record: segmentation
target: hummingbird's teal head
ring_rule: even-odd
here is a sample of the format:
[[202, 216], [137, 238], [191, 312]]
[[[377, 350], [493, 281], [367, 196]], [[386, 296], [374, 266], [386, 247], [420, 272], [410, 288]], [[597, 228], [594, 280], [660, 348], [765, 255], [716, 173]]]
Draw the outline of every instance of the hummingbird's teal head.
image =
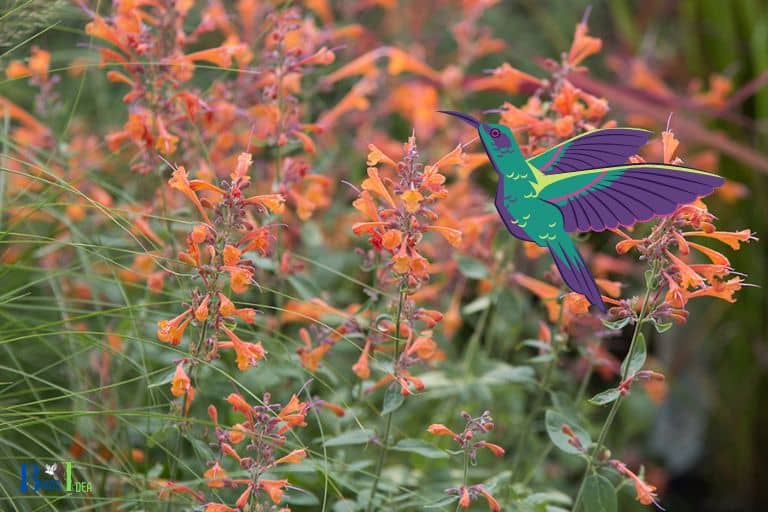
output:
[[484, 123], [467, 114], [451, 111], [439, 111], [439, 112], [459, 118], [476, 128], [480, 139], [486, 152], [490, 158], [496, 171], [500, 173], [500, 168], [506, 167], [503, 161], [521, 157], [519, 147], [511, 131], [507, 126], [496, 123]]

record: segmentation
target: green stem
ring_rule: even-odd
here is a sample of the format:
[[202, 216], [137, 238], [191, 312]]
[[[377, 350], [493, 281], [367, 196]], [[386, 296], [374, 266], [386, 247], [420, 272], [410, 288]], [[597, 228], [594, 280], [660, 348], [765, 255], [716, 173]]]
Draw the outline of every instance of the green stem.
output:
[[493, 308], [492, 302], [487, 308], [483, 310], [471, 337], [468, 343], [464, 359], [464, 373], [467, 374], [469, 373], [479, 348], [481, 338], [487, 324], [491, 308]]
[[[587, 460], [587, 465], [576, 498], [574, 502], [573, 511], [577, 512], [582, 498], [585, 484], [587, 477], [591, 474], [594, 469], [594, 462], [602, 447], [623, 400], [623, 395], [619, 395], [619, 397], [614, 401], [600, 432], [591, 454]], [[654, 264], [651, 270], [651, 275], [646, 280], [646, 290], [634, 329], [628, 352], [625, 361], [631, 361], [633, 355], [636, 347], [641, 328], [648, 313], [647, 309], [649, 304], [653, 286], [659, 276], [658, 266]], [[629, 364], [626, 364], [620, 378], [622, 382], [628, 377]]]
[[[282, 50], [282, 45], [280, 45], [280, 52], [279, 59], [282, 63], [278, 77], [277, 92], [277, 103], [279, 120], [276, 128], [275, 153], [275, 175], [272, 188], [274, 193], [279, 193], [282, 176], [283, 155], [280, 143], [280, 138], [282, 137], [284, 125], [284, 103], [283, 86], [284, 72], [283, 68], [284, 64], [284, 56]], [[275, 238], [274, 248], [275, 268], [275, 276], [280, 276], [279, 272], [282, 254], [281, 253], [281, 239], [282, 230], [278, 228]], [[278, 279], [275, 285], [274, 299], [277, 312], [281, 311], [284, 303], [284, 299], [282, 291], [283, 279]], [[277, 323], [277, 328], [280, 329], [280, 320], [281, 316], [279, 314], [275, 316]], [[270, 215], [277, 220], [277, 215]]]
[[586, 393], [586, 390], [594, 370], [594, 367], [591, 361], [581, 381], [574, 403], [578, 405], [583, 399]]
[[[384, 433], [382, 441], [382, 447], [376, 468], [375, 475], [367, 507], [368, 512], [372, 512], [374, 498], [377, 491], [383, 467], [389, 448], [389, 438], [391, 430], [393, 411], [386, 414]], [[404, 282], [400, 288], [400, 295], [396, 314], [395, 333], [395, 350], [393, 360], [393, 373], [397, 376], [397, 365], [400, 354], [400, 336], [402, 313], [406, 297], [406, 290]]]
[[[469, 442], [466, 442], [464, 449], [464, 460], [463, 481], [463, 485], [466, 489], [468, 482], [469, 459], [469, 455], [468, 451], [469, 447]], [[457, 502], [456, 512], [460, 512], [461, 505]]]
[[[181, 448], [181, 443], [183, 435], [183, 430], [180, 428], [174, 452], [175, 456], [171, 459], [171, 465], [169, 469], [170, 480], [175, 482], [177, 475], [177, 460], [179, 456]], [[200, 331], [200, 335], [196, 345], [193, 347], [191, 352], [193, 359], [197, 359], [197, 354], [205, 339], [208, 324], [207, 320], [201, 327]], [[188, 400], [188, 393], [185, 393], [182, 403], [181, 410], [182, 417], [186, 418], [186, 412]], [[198, 365], [193, 365], [190, 369], [189, 377], [191, 383], [195, 383], [195, 372]], [[170, 511], [171, 504], [173, 500], [169, 500], [167, 506], [166, 511]]]
[[[522, 485], [528, 485], [533, 478], [536, 472], [536, 469], [544, 462], [551, 451], [554, 445], [549, 442], [545, 447], [540, 456], [536, 460], [536, 464], [531, 468], [522, 481]], [[573, 404], [579, 404], [584, 398], [589, 381], [593, 373], [594, 366], [590, 362], [590, 364], [582, 379]]]
[[529, 430], [538, 412], [545, 393], [549, 386], [553, 371], [556, 363], [557, 353], [553, 351], [553, 358], [548, 364], [536, 395], [534, 399], [532, 407], [525, 419], [516, 443], [514, 450], [515, 454], [511, 468], [511, 474], [514, 476], [522, 459], [521, 453], [528, 438]]
[[524, 421], [516, 442], [514, 450], [514, 458], [511, 467], [511, 473], [513, 477], [516, 473], [522, 457], [521, 453], [524, 445], [528, 438], [528, 432], [540, 407], [545, 393], [549, 387], [552, 376], [557, 363], [560, 340], [556, 338], [559, 337], [562, 326], [564, 304], [560, 300], [560, 308], [554, 337], [551, 346], [552, 358], [548, 363], [543, 375], [542, 380], [535, 396], [532, 407]]

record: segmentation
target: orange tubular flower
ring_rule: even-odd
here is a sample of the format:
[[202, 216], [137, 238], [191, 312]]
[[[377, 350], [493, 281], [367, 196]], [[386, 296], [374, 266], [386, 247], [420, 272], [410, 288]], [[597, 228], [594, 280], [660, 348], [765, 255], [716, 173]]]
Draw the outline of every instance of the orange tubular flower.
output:
[[641, 504], [646, 505], [654, 504], [661, 509], [661, 507], [656, 499], [655, 487], [644, 482], [623, 463], [617, 460], [613, 460], [609, 462], [620, 473], [628, 477], [633, 481], [637, 495], [636, 498]]
[[30, 68], [17, 59], [9, 63], [5, 70], [6, 76], [8, 79], [12, 80], [24, 78], [31, 75]]
[[367, 53], [353, 60], [323, 78], [322, 83], [325, 85], [330, 85], [340, 80], [342, 80], [351, 76], [368, 74], [376, 71], [375, 61], [389, 53], [388, 47], [382, 47]]
[[446, 426], [442, 424], [431, 424], [427, 429], [428, 432], [435, 435], [449, 435], [455, 438], [459, 436]]
[[233, 508], [221, 503], [216, 503], [210, 502], [205, 505], [204, 512], [239, 512], [238, 509]]
[[441, 77], [439, 73], [424, 63], [416, 59], [409, 53], [397, 48], [389, 48], [389, 62], [387, 71], [391, 75], [397, 75], [405, 71], [408, 71], [415, 74], [421, 75], [437, 83], [441, 83]]
[[171, 384], [171, 392], [173, 396], [180, 397], [189, 392], [191, 387], [191, 381], [184, 369], [184, 363], [180, 362], [177, 366]]
[[467, 86], [469, 90], [477, 92], [488, 90], [496, 90], [506, 92], [510, 94], [517, 94], [524, 90], [534, 89], [544, 85], [543, 81], [529, 74], [514, 68], [509, 63], [505, 63], [493, 70], [491, 75], [470, 80]]
[[161, 117], [157, 116], [156, 120], [158, 131], [158, 136], [155, 145], [155, 149], [156, 149], [166, 156], [173, 154], [176, 151], [179, 138], [171, 133], [167, 131], [164, 123]]
[[499, 512], [501, 509], [500, 505], [496, 499], [491, 495], [481, 486], [475, 486], [476, 490], [485, 498], [488, 503], [489, 509], [492, 512]]
[[232, 457], [239, 462], [242, 460], [242, 459], [235, 449], [230, 445], [227, 443], [221, 443], [221, 447], [222, 451], [224, 454]]
[[285, 197], [281, 194], [268, 194], [264, 195], [253, 196], [245, 200], [246, 203], [255, 204], [259, 204], [265, 207], [271, 212], [275, 214], [281, 214], [284, 210]]
[[202, 302], [200, 304], [195, 310], [194, 315], [197, 321], [202, 322], [208, 318], [208, 304], [210, 299], [210, 295], [206, 295]]
[[219, 299], [219, 312], [221, 315], [226, 317], [234, 315], [237, 310], [232, 302], [227, 296], [220, 292], [218, 292], [217, 295]]
[[199, 502], [203, 503], [204, 499], [202, 493], [197, 492], [187, 486], [173, 482], [168, 481], [165, 484], [164, 490], [163, 488], [160, 493], [162, 497], [166, 496], [170, 493], [188, 494], [190, 495]]
[[162, 342], [174, 345], [178, 345], [181, 341], [184, 331], [192, 318], [187, 318], [191, 312], [191, 308], [190, 308], [171, 320], [161, 320], [157, 322], [158, 328], [157, 333], [158, 339]]
[[235, 247], [229, 244], [224, 247], [223, 254], [223, 261], [225, 265], [232, 266], [236, 265], [240, 262], [242, 251]]
[[439, 351], [437, 344], [432, 337], [432, 331], [425, 331], [416, 337], [412, 344], [409, 345], [405, 351], [406, 354], [411, 355], [415, 353], [421, 360], [431, 360]]
[[312, 349], [307, 349], [304, 347], [300, 347], [297, 351], [301, 362], [304, 367], [311, 372], [315, 372], [325, 355], [331, 347], [331, 343], [323, 343]]
[[173, 173], [168, 183], [171, 187], [181, 192], [189, 199], [190, 199], [201, 214], [205, 221], [209, 224], [212, 224], [200, 201], [196, 194], [191, 188], [186, 169], [180, 165]]
[[207, 239], [211, 232], [209, 227], [205, 224], [199, 224], [194, 227], [189, 236], [192, 241], [198, 244], [203, 243]]
[[460, 489], [460, 495], [459, 506], [462, 508], [468, 508], [470, 505], [470, 497], [469, 492], [466, 486], [462, 485]]
[[462, 232], [456, 229], [451, 228], [442, 226], [438, 226], [428, 225], [424, 229], [436, 232], [445, 238], [451, 246], [456, 247], [460, 247], [462, 239]]
[[246, 507], [254, 488], [254, 484], [251, 482], [239, 497], [236, 503], [238, 510], [244, 510]]
[[482, 447], [488, 448], [495, 456], [503, 456], [505, 453], [505, 449], [500, 446], [493, 443], [485, 442], [487, 441], [482, 441]]
[[397, 254], [394, 255], [391, 260], [392, 264], [392, 269], [395, 273], [400, 274], [406, 274], [410, 267], [410, 258], [407, 253], [406, 246], [407, 248], [407, 240], [404, 240]]
[[698, 288], [704, 284], [704, 279], [689, 266], [670, 252], [665, 249], [665, 253], [675, 266], [680, 274], [681, 286], [686, 289], [691, 287]]
[[388, 224], [385, 222], [362, 222], [352, 225], [352, 232], [357, 235], [365, 233], [372, 233], [378, 228], [382, 228]]
[[275, 465], [286, 463], [291, 463], [296, 464], [300, 463], [307, 455], [306, 449], [297, 449], [275, 461]]
[[208, 487], [215, 488], [222, 488], [225, 484], [224, 480], [227, 476], [226, 472], [222, 469], [218, 461], [216, 461], [213, 466], [204, 472], [203, 476], [207, 479], [207, 483]]
[[244, 413], [252, 422], [253, 414], [253, 409], [241, 395], [236, 393], [232, 393], [228, 395], [226, 400], [232, 405], [234, 411]]
[[[232, 331], [222, 324], [221, 328], [224, 333], [229, 337], [232, 342], [236, 355], [237, 364], [240, 371], [244, 371], [253, 366], [256, 366], [258, 361], [264, 358], [267, 352], [263, 348], [261, 342], [255, 343], [249, 343], [243, 341]], [[220, 346], [224, 347], [221, 343]]]
[[368, 144], [369, 152], [367, 156], [367, 165], [371, 167], [375, 166], [382, 162], [386, 163], [394, 168], [397, 168], [397, 163], [393, 159], [388, 156], [377, 147], [373, 144]]
[[256, 316], [256, 311], [251, 308], [240, 308], [235, 311], [235, 315], [239, 317], [242, 320], [249, 324], [254, 323]]
[[758, 240], [748, 228], [737, 232], [725, 232], [717, 231], [711, 232], [697, 231], [684, 233], [684, 236], [696, 236], [712, 238], [719, 240], [724, 243], [728, 244], [733, 250], [740, 250], [740, 243], [746, 243], [752, 240]]
[[723, 266], [729, 267], [730, 265], [728, 258], [721, 253], [708, 247], [689, 241], [688, 245], [693, 248], [700, 252], [709, 258], [713, 264]]
[[294, 393], [288, 403], [280, 412], [280, 413], [276, 416], [286, 424], [279, 432], [282, 433], [289, 428], [296, 426], [307, 426], [304, 420], [308, 406], [308, 404], [300, 402], [297, 396]]
[[368, 178], [362, 182], [362, 188], [375, 194], [386, 201], [391, 207], [395, 208], [396, 206], [395, 202], [382, 181], [377, 168], [375, 167], [369, 167], [367, 170]]
[[734, 293], [742, 288], [743, 279], [740, 277], [735, 277], [725, 281], [715, 280], [711, 286], [703, 288], [687, 293], [687, 299], [705, 296], [710, 296], [724, 300], [731, 303], [735, 303]]
[[353, 372], [361, 379], [367, 379], [370, 375], [370, 370], [368, 362], [369, 353], [371, 345], [371, 341], [367, 340], [363, 350], [359, 357], [357, 361], [352, 368]]
[[233, 425], [231, 429], [227, 433], [227, 439], [232, 443], [236, 445], [243, 441], [246, 438], [245, 427], [240, 423]]
[[258, 483], [259, 488], [264, 490], [275, 504], [277, 504], [281, 501], [285, 488], [288, 484], [288, 479], [276, 480], [261, 479]]
[[354, 208], [361, 212], [370, 221], [381, 221], [374, 199], [369, 191], [363, 191], [356, 200], [352, 203]]
[[516, 282], [530, 291], [542, 300], [548, 311], [550, 321], [555, 322], [559, 315], [560, 307], [556, 300], [560, 295], [560, 290], [554, 286], [539, 280], [530, 277], [523, 274], [517, 273], [512, 277]]
[[223, 189], [219, 187], [199, 179], [194, 179], [189, 181], [190, 186], [194, 192], [205, 190], [212, 192], [216, 194], [223, 195], [226, 193]]
[[[402, 231], [398, 230], [388, 230], [382, 235], [382, 239], [381, 243], [384, 248], [389, 250], [393, 250], [398, 247], [399, 247], [402, 241], [403, 235]], [[360, 232], [356, 232], [353, 225], [353, 232], [356, 234], [360, 234]]]
[[570, 65], [576, 66], [588, 57], [600, 51], [602, 47], [602, 43], [601, 39], [586, 35], [589, 31], [585, 20], [576, 25], [573, 42], [568, 55], [567, 60]]
[[668, 283], [669, 289], [665, 296], [665, 302], [669, 303], [672, 307], [681, 308], [686, 304], [688, 298], [687, 294], [678, 284], [675, 280], [666, 273], [662, 273]]
[[421, 207], [421, 203], [424, 199], [423, 195], [417, 190], [413, 189], [409, 189], [400, 196], [400, 198], [404, 205], [406, 210], [410, 213], [415, 213]]
[[219, 47], [211, 48], [187, 54], [185, 58], [191, 61], [205, 61], [210, 62], [220, 67], [230, 67], [232, 64], [232, 56], [230, 51], [227, 47]]
[[116, 28], [110, 25], [100, 16], [95, 16], [93, 20], [85, 26], [85, 33], [105, 40], [113, 44], [122, 50], [126, 54], [130, 53], [130, 49], [124, 44], [122, 40], [117, 34]]
[[253, 272], [250, 269], [238, 266], [223, 265], [220, 269], [230, 273], [230, 286], [233, 292], [240, 294], [245, 293], [252, 281]]

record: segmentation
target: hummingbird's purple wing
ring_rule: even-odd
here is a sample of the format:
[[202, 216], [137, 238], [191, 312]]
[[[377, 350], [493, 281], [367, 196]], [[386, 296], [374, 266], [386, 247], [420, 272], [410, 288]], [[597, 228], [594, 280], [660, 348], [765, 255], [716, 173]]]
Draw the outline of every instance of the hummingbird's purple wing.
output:
[[672, 214], [678, 207], [709, 194], [724, 182], [722, 177], [701, 171], [678, 166], [658, 164], [631, 164], [627, 165], [575, 172], [554, 176], [539, 190], [539, 197], [558, 206], [564, 216], [564, 227], [566, 231], [598, 231], [619, 226], [630, 226], [637, 222], [646, 221], [655, 216]]
[[637, 153], [640, 147], [646, 144], [652, 132], [646, 130], [629, 128], [611, 128], [594, 130], [568, 140], [540, 154], [528, 159], [528, 162], [546, 174], [553, 174], [620, 165], [626, 163], [629, 157]]

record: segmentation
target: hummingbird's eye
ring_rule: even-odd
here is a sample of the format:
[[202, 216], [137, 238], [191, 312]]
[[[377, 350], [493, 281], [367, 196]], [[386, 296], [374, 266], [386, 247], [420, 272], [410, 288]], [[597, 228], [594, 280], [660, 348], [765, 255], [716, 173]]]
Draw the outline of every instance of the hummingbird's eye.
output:
[[494, 138], [495, 138], [499, 137], [501, 133], [499, 129], [495, 128], [494, 128], [490, 131], [490, 135]]

